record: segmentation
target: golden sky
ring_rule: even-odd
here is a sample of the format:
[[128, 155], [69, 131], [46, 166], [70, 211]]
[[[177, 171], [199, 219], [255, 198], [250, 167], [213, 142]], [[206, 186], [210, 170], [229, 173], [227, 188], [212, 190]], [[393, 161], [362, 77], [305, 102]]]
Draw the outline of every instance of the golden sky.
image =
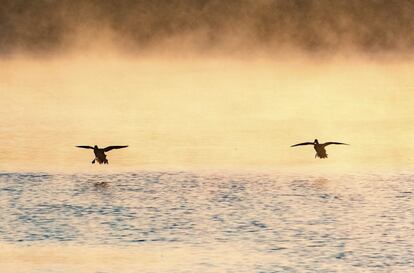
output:
[[[63, 58], [42, 60], [23, 58], [2, 61], [0, 77], [2, 96], [0, 103], [2, 152], [0, 158], [2, 169], [37, 168], [84, 168], [93, 158], [92, 151], [76, 149], [74, 145], [131, 145], [128, 149], [109, 152], [110, 164], [131, 168], [162, 167], [179, 168], [183, 167], [218, 168], [235, 167], [284, 168], [294, 166], [402, 166], [412, 166], [414, 126], [412, 122], [414, 99], [411, 63], [381, 63], [353, 60], [332, 60], [325, 62], [306, 61], [240, 60], [228, 60], [224, 58], [160, 59], [149, 58], [133, 59], [113, 57]], [[322, 141], [340, 141], [350, 143], [352, 146], [328, 146], [329, 160], [314, 159], [313, 147], [289, 148], [291, 144], [315, 139]]]
[[[411, 168], [414, 136], [413, 114], [414, 90], [412, 48], [412, 5], [408, 0], [395, 3], [372, 1], [312, 1], [300, 5], [294, 1], [242, 1], [238, 4], [215, 1], [174, 1], [166, 2], [94, 1], [80, 2], [44, 0], [28, 4], [17, 1], [6, 1], [0, 11], [0, 17], [8, 28], [0, 28], [3, 34], [0, 39], [0, 144], [0, 170], [39, 170], [60, 169], [91, 170], [92, 151], [76, 149], [74, 145], [131, 145], [128, 149], [111, 151], [108, 158], [112, 168], [140, 169], [151, 168], [311, 168]], [[323, 141], [349, 142], [352, 146], [328, 146], [329, 160], [314, 159], [313, 147], [289, 148], [291, 144], [316, 139]]]

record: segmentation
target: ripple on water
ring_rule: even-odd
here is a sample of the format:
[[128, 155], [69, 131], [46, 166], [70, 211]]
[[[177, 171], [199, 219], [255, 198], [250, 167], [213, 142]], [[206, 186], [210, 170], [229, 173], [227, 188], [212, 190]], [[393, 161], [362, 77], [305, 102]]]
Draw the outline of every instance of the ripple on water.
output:
[[[413, 176], [347, 175], [332, 177], [292, 176], [271, 174], [249, 175], [201, 174], [181, 172], [140, 172], [98, 175], [94, 174], [80, 174], [64, 175], [41, 173], [0, 173], [0, 240], [13, 244], [32, 242], [68, 242], [90, 245], [117, 245], [121, 246], [161, 244], [166, 245], [178, 244], [209, 249], [223, 244], [243, 246], [251, 256], [252, 262], [243, 272], [293, 272], [310, 270], [332, 272], [339, 268], [346, 272], [362, 270], [385, 272], [394, 267], [402, 271], [413, 268], [414, 231]], [[206, 263], [213, 267], [213, 262]]]

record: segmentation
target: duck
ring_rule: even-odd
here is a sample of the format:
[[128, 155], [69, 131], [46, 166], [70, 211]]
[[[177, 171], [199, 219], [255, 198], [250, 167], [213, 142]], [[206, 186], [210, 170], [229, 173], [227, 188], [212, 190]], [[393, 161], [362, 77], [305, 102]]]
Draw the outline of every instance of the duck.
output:
[[328, 154], [326, 152], [325, 147], [329, 145], [335, 144], [336, 145], [350, 145], [346, 143], [336, 142], [331, 142], [319, 143], [318, 139], [315, 139], [314, 142], [305, 142], [292, 145], [289, 147], [293, 147], [307, 145], [313, 145], [316, 152], [315, 157], [316, 158], [318, 157], [322, 159], [323, 158], [328, 158]]
[[79, 146], [75, 146], [79, 148], [89, 149], [93, 149], [94, 151], [95, 158], [93, 159], [92, 164], [96, 164], [94, 163], [97, 162], [100, 164], [108, 164], [109, 162], [105, 153], [106, 152], [108, 152], [114, 149], [120, 149], [128, 147], [128, 145], [122, 146], [109, 146], [105, 148], [99, 148], [96, 144], [93, 148], [92, 146], [81, 145]]

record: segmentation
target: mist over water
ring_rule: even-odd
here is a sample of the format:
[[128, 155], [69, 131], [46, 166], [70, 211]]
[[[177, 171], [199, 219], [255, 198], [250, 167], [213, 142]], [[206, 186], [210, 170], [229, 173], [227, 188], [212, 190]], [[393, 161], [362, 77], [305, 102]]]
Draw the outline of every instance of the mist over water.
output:
[[334, 54], [341, 51], [356, 52], [371, 55], [387, 53], [412, 56], [413, 46], [413, 21], [414, 7], [412, 1], [380, 1], [376, 0], [360, 1], [330, 1], [326, 0], [314, 1], [267, 1], [263, 0], [223, 1], [212, 0], [202, 1], [128, 1], [57, 1], [43, 0], [30, 2], [6, 0], [1, 2], [0, 13], [0, 54], [4, 56], [17, 53], [25, 53], [43, 56], [50, 54], [67, 52], [73, 49], [98, 48], [107, 46], [116, 48], [121, 51], [136, 54], [165, 51], [169, 54], [191, 52], [202, 54], [210, 53], [233, 54], [237, 52], [254, 55], [263, 52], [271, 55], [283, 53], [287, 50], [297, 50], [305, 54]]
[[[149, 167], [153, 169], [167, 168], [178, 169], [188, 168], [219, 169], [312, 167], [316, 170], [327, 169], [378, 167], [382, 169], [409, 169], [414, 165], [412, 161], [414, 129], [412, 118], [414, 111], [412, 68], [411, 64], [374, 64], [354, 60], [317, 64], [309, 62], [244, 61], [202, 58], [189, 60], [155, 59], [95, 58], [62, 59], [37, 61], [24, 59], [5, 62], [0, 77], [2, 96], [0, 103], [0, 139], [3, 144], [0, 160], [2, 171], [44, 171], [68, 169], [76, 172], [81, 171], [112, 170], [125, 167], [132, 171]], [[127, 149], [108, 152], [109, 165], [104, 169], [89, 163], [94, 159], [91, 151], [75, 148], [76, 145], [96, 145], [103, 147], [110, 145], [130, 145]], [[313, 147], [289, 148], [292, 144], [315, 139], [322, 141], [338, 141], [352, 144], [346, 147], [328, 146], [328, 160], [315, 160]]]
[[[42, 257], [37, 257], [38, 265], [25, 261], [21, 268], [57, 270], [74, 266], [80, 272], [100, 268], [100, 262], [91, 264], [84, 261], [77, 265], [73, 264], [79, 255], [71, 253], [71, 247], [84, 246], [85, 255], [90, 255], [88, 247], [104, 255], [99, 251], [111, 251], [116, 256], [127, 246], [130, 252], [126, 254], [120, 268], [127, 273], [129, 263], [139, 268], [145, 267], [135, 263], [133, 253], [160, 251], [164, 252], [167, 269], [160, 269], [154, 261], [151, 268], [160, 272], [227, 272], [296, 272], [300, 271], [349, 272], [361, 271], [368, 272], [410, 272], [414, 266], [412, 259], [414, 231], [412, 223], [413, 207], [413, 174], [407, 173], [390, 175], [368, 174], [350, 174], [326, 176], [273, 173], [243, 173], [133, 172], [101, 175], [81, 174], [64, 175], [43, 173], [1, 173], [0, 178], [1, 207], [0, 240], [12, 253], [27, 256], [18, 246], [29, 246], [26, 251], [36, 251], [36, 246], [60, 247], [60, 251], [68, 255], [62, 265], [54, 264], [57, 257], [51, 255], [45, 265]], [[182, 251], [181, 262], [176, 263], [171, 261], [177, 251]], [[220, 257], [224, 252], [235, 253], [227, 258]], [[5, 248], [0, 253], [5, 258], [10, 258]], [[190, 260], [185, 259], [187, 250], [194, 259]], [[108, 182], [105, 186], [94, 184], [98, 182]], [[39, 248], [40, 253], [48, 253], [45, 249]], [[139, 272], [154, 272], [148, 269]]]
[[[413, 272], [413, 194], [414, 84], [413, 76], [414, 8], [412, 1], [327, 1], [217, 1], [154, 1], [2, 0], [0, 4], [0, 266], [2, 272], [306, 272]], [[77, 149], [75, 145], [130, 145], [127, 149], [108, 153], [109, 165], [92, 165], [92, 151]], [[328, 147], [328, 160], [315, 159], [313, 147], [289, 148], [294, 143], [315, 140], [351, 143], [345, 147]]]
[[[0, 138], [4, 148], [0, 155], [1, 169], [7, 171], [26, 171], [55, 169], [90, 170], [91, 154], [68, 148], [77, 145], [131, 145], [127, 150], [109, 155], [117, 165], [134, 170], [149, 167], [159, 168], [168, 167], [235, 168], [256, 167], [325, 166], [337, 168], [370, 167], [410, 169], [413, 165], [411, 140], [414, 136], [412, 103], [414, 104], [411, 55], [412, 47], [413, 9], [411, 1], [258, 1], [51, 1], [44, 0], [28, 3], [24, 1], [2, 1], [0, 12], [0, 66], [0, 116]], [[331, 148], [327, 154], [336, 161], [310, 161], [313, 149], [291, 150], [290, 144], [316, 139], [352, 143], [350, 148]]]

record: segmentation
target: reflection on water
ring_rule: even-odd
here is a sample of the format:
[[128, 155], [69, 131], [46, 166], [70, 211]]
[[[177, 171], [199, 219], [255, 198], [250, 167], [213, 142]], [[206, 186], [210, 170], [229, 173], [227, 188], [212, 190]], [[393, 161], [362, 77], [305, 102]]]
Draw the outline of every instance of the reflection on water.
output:
[[[105, 265], [117, 272], [326, 272], [350, 272], [361, 271], [384, 272], [412, 272], [414, 248], [414, 175], [407, 174], [391, 175], [348, 175], [329, 177], [270, 174], [238, 174], [171, 172], [141, 172], [98, 175], [92, 174], [0, 173], [0, 241], [3, 246], [0, 252], [0, 265], [14, 273], [17, 268], [39, 271], [61, 272], [71, 268], [77, 272], [91, 272]], [[38, 256], [35, 262], [29, 259], [35, 252]], [[42, 252], [47, 262], [40, 262]], [[56, 256], [56, 247], [63, 257]], [[107, 257], [119, 257], [112, 261]], [[126, 264], [137, 266], [131, 269]]]

